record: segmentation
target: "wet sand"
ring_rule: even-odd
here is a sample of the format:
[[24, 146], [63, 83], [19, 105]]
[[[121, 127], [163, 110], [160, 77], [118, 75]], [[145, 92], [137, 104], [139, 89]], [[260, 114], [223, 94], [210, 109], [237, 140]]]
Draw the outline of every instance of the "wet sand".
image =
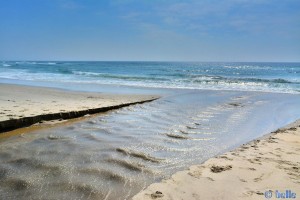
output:
[[[132, 199], [137, 200], [157, 199], [161, 200], [182, 199], [186, 200], [199, 199], [256, 199], [266, 199], [265, 194], [266, 190], [268, 195], [272, 195], [271, 199], [276, 199], [279, 195], [286, 198], [299, 199], [300, 193], [300, 120], [294, 123], [251, 142], [243, 145], [232, 151], [208, 160], [203, 164], [190, 167], [189, 170], [177, 172], [169, 179], [151, 185], [143, 191], [142, 191]], [[295, 194], [296, 198], [292, 198]]]
[[106, 111], [117, 108], [119, 108], [133, 104], [147, 102], [158, 98], [158, 96], [152, 95], [117, 95], [98, 93], [77, 92], [38, 87], [21, 86], [17, 85], [4, 84], [0, 84], [0, 132], [2, 132], [34, 124], [39, 122], [60, 119], [67, 119], [79, 117], [89, 114], [93, 114]]

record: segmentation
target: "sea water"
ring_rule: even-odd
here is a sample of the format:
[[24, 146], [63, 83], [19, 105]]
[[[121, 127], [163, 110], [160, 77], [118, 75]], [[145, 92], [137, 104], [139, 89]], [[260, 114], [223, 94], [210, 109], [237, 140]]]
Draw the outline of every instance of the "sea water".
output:
[[300, 93], [300, 63], [223, 63], [183, 62], [29, 62], [3, 61], [0, 65], [0, 82], [12, 80], [15, 82], [20, 81], [26, 81], [32, 84], [42, 83], [47, 86], [60, 83], [66, 87], [68, 83], [91, 84], [95, 86], [104, 84], [109, 85], [117, 85], [156, 88], [172, 88], [195, 89], [226, 90], [257, 91], [291, 93]]

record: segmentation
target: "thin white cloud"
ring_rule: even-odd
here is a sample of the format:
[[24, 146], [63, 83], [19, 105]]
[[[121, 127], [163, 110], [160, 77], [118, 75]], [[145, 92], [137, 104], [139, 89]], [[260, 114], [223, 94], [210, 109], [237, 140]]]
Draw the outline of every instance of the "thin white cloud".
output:
[[62, 0], [64, 1], [60, 1], [60, 6], [62, 9], [69, 10], [76, 10], [84, 8], [84, 6], [83, 5], [78, 3], [78, 2], [73, 1], [75, 0]]

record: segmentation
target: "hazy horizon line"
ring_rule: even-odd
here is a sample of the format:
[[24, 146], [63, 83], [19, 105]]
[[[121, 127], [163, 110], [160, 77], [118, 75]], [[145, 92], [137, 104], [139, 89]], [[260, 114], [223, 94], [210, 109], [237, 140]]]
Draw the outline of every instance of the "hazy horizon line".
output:
[[300, 61], [210, 61], [212, 60], [206, 61], [199, 61], [185, 60], [187, 61], [181, 60], [66, 60], [68, 59], [64, 60], [33, 60], [21, 59], [19, 60], [15, 59], [9, 60], [3, 59], [5, 60], [0, 60], [2, 62], [177, 62], [198, 63], [241, 63], [300, 63]]

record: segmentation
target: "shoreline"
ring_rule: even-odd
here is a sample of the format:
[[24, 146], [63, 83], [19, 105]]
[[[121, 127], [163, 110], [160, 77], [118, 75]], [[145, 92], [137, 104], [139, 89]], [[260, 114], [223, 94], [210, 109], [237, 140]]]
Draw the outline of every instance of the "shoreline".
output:
[[141, 200], [156, 199], [160, 200], [199, 199], [258, 199], [266, 199], [265, 195], [271, 195], [270, 199], [277, 199], [278, 195], [282, 195], [286, 198], [298, 199], [300, 195], [300, 166], [300, 118], [298, 120], [279, 129], [240, 146], [233, 150], [209, 159], [201, 164], [192, 166], [187, 170], [177, 172], [168, 179], [163, 180], [158, 183], [154, 183], [134, 196], [132, 200]]
[[98, 93], [84, 92], [77, 92], [65, 90], [40, 87], [25, 86], [9, 84], [0, 84], [0, 93], [2, 94], [0, 98], [0, 134], [10, 131], [29, 126], [46, 121], [57, 120], [62, 120], [78, 118], [87, 115], [107, 112], [108, 111], [136, 104], [146, 103], [160, 98], [156, 95], [143, 95], [129, 94], [127, 95]]

